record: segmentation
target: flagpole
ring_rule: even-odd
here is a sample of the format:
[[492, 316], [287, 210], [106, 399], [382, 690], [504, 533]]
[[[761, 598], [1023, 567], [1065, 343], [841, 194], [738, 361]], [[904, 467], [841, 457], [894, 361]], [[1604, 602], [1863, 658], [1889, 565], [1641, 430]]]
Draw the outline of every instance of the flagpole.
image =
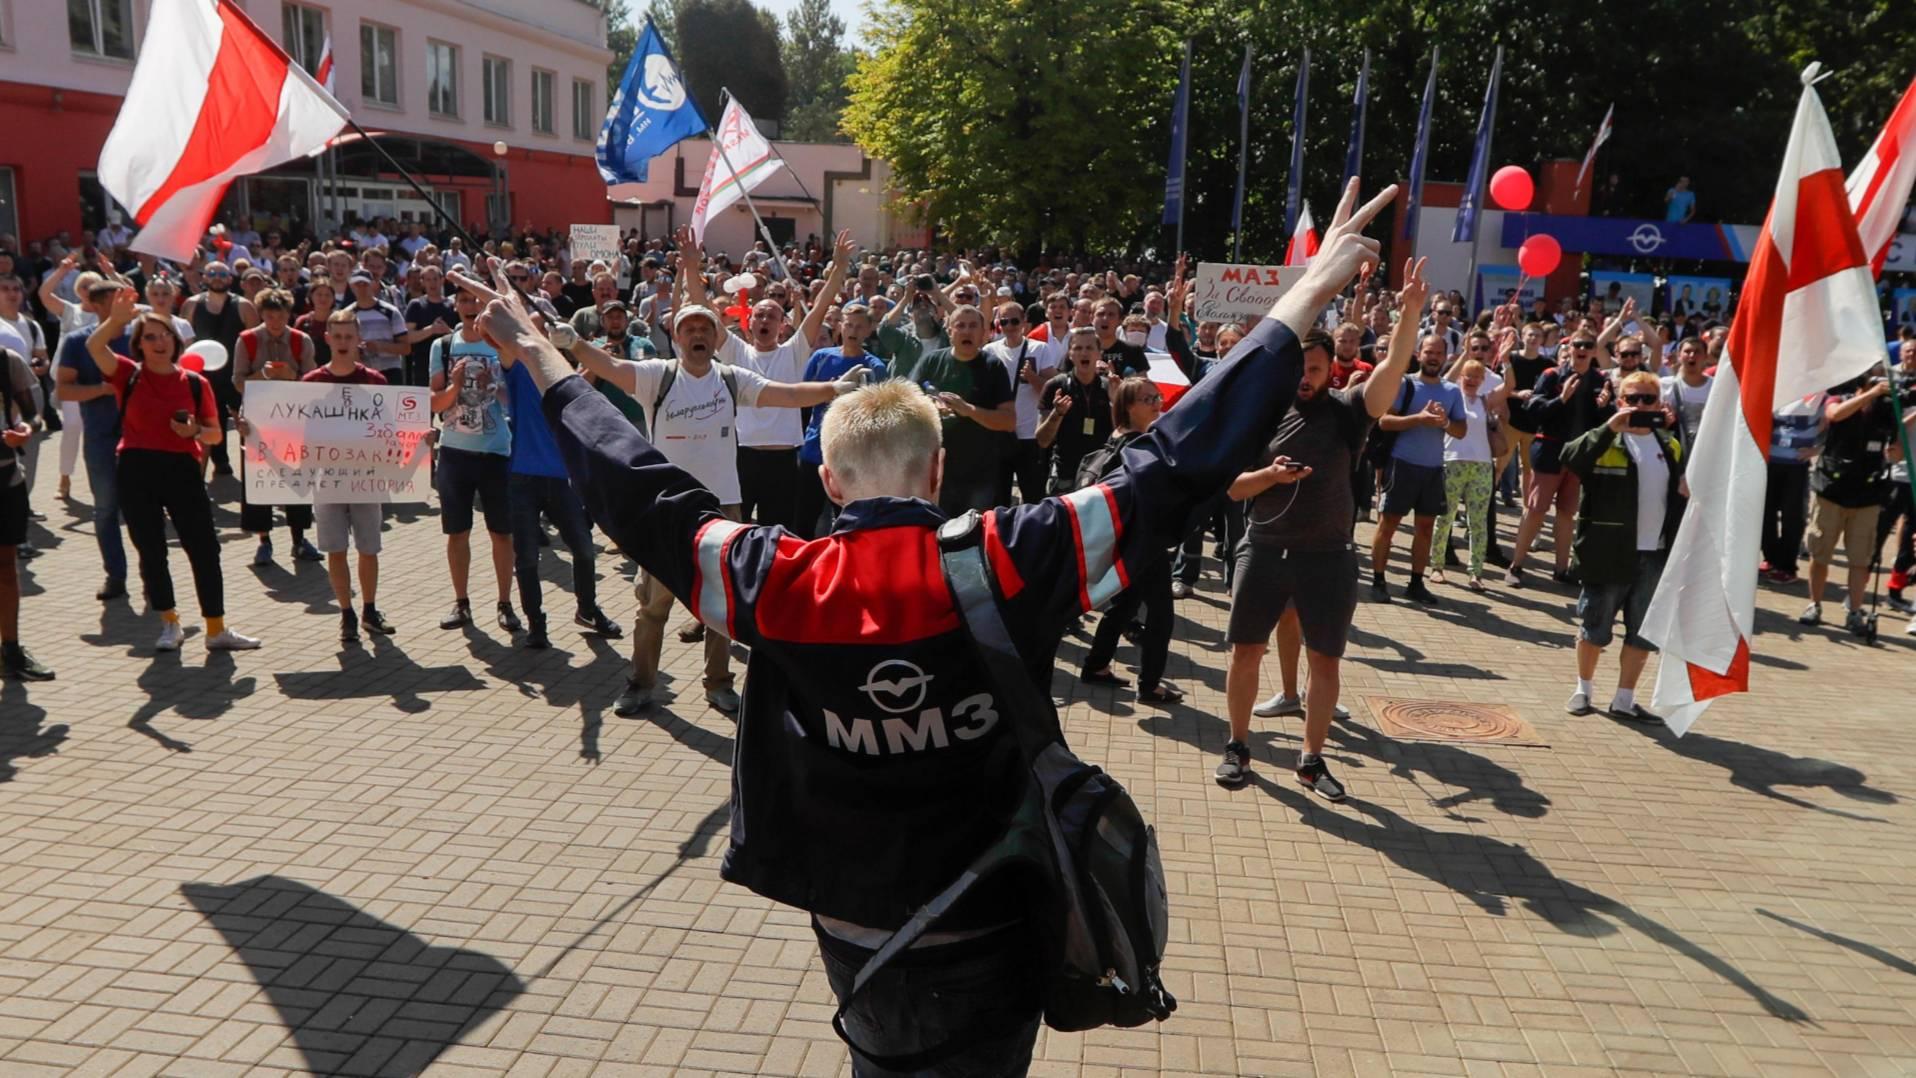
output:
[[[812, 194], [800, 175], [780, 153], [779, 156], [780, 163], [801, 189], [806, 198], [814, 203], [818, 208], [821, 220], [821, 231], [824, 227], [824, 204], [818, 197]], [[727, 97], [736, 100], [727, 87], [721, 86], [721, 92]], [[822, 235], [821, 240], [828, 248], [830, 245], [830, 237]], [[776, 153], [775, 140], [767, 139], [767, 143]], [[729, 158], [726, 163], [730, 168]]]
[[453, 232], [462, 237], [475, 253], [483, 252], [483, 246], [443, 209], [439, 201], [433, 198], [406, 169], [399, 165], [395, 158], [349, 115], [345, 121], [363, 140], [374, 148], [394, 171], [432, 208], [434, 212]]
[[1179, 168], [1180, 185], [1178, 203], [1178, 217], [1176, 227], [1174, 252], [1182, 253], [1184, 248], [1185, 208], [1188, 191], [1188, 177], [1186, 166], [1188, 161], [1190, 81], [1193, 47], [1191, 39], [1187, 38], [1184, 45], [1182, 92], [1183, 96], [1181, 123], [1183, 131], [1183, 143], [1180, 147], [1181, 153]]
[[[766, 241], [774, 261], [784, 279], [789, 282], [793, 279], [775, 240], [771, 235], [749, 194], [749, 187], [732, 162], [715, 130], [707, 129], [715, 151], [723, 161], [728, 172], [737, 184], [742, 198], [755, 221], [761, 235]], [[729, 101], [736, 102], [736, 98], [722, 88], [722, 92]]]
[[1247, 42], [1245, 49], [1242, 92], [1240, 96], [1240, 148], [1234, 209], [1234, 220], [1232, 260], [1235, 264], [1241, 262], [1242, 212], [1245, 190], [1248, 150], [1249, 88], [1249, 70], [1253, 47]]
[[1493, 142], [1497, 92], [1501, 77], [1502, 46], [1498, 46], [1493, 63], [1493, 77], [1488, 106], [1489, 115], [1485, 126], [1484, 167], [1478, 172], [1476, 189], [1471, 193], [1476, 220], [1471, 230], [1471, 245], [1467, 282], [1473, 302], [1470, 314], [1473, 322], [1479, 312], [1477, 275], [1479, 258], [1479, 243], [1485, 209], [1483, 201]]

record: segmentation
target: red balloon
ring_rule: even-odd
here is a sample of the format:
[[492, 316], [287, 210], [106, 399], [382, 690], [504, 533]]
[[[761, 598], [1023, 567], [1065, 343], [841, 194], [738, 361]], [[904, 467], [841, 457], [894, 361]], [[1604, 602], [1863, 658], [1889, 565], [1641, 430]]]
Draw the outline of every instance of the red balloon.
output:
[[204, 357], [197, 353], [190, 352], [181, 356], [179, 361], [178, 366], [187, 370], [204, 373]]
[[1496, 170], [1489, 183], [1490, 193], [1498, 205], [1507, 210], [1522, 211], [1528, 208], [1534, 196], [1535, 188], [1532, 178], [1524, 168], [1514, 165], [1509, 165]]
[[1519, 249], [1518, 256], [1519, 267], [1526, 276], [1543, 277], [1555, 270], [1561, 261], [1562, 250], [1557, 240], [1546, 234], [1536, 234], [1525, 239]]

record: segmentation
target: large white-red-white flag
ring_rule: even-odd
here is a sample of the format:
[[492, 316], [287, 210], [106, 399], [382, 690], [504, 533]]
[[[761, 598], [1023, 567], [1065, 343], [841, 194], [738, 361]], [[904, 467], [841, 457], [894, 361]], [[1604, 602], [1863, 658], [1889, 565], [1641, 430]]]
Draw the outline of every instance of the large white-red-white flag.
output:
[[1748, 689], [1760, 533], [1772, 417], [1777, 408], [1859, 375], [1884, 358], [1881, 324], [1873, 280], [1848, 197], [1829, 120], [1813, 87], [1817, 64], [1803, 75], [1804, 87], [1769, 214], [1759, 235], [1713, 387], [1685, 471], [1692, 496], [1643, 627], [1643, 636], [1661, 646], [1663, 657], [1651, 704], [1675, 733], [1682, 735], [1716, 697]]
[[101, 151], [97, 171], [100, 184], [132, 213], [140, 228], [132, 249], [175, 260], [188, 259], [207, 229], [230, 181], [319, 150], [349, 119], [345, 109], [230, 0], [154, 0], [140, 55], [117, 120]]
[[1916, 178], [1916, 78], [1912, 80], [1876, 141], [1851, 173], [1845, 186], [1856, 218], [1859, 236], [1873, 274], [1880, 277], [1888, 251], [1895, 237]]
[[701, 243], [709, 220], [782, 168], [784, 163], [768, 141], [757, 130], [751, 118], [735, 99], [728, 99], [706, 166], [699, 194], [693, 209], [692, 226], [696, 240]]

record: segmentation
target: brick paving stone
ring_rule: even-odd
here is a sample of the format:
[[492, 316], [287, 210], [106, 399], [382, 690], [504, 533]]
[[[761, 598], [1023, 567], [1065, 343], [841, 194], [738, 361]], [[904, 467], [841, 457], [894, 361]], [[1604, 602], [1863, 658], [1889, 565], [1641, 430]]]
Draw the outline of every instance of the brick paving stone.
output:
[[[667, 634], [665, 703], [636, 720], [611, 716], [627, 645], [582, 636], [563, 618], [570, 573], [552, 553], [542, 563], [555, 647], [530, 654], [490, 627], [438, 631], [448, 592], [435, 512], [414, 507], [390, 512], [380, 602], [401, 633], [341, 649], [323, 572], [306, 565], [251, 569], [230, 482], [216, 483], [231, 624], [267, 639], [259, 653], [209, 657], [196, 625], [180, 655], [152, 656], [157, 624], [134, 604], [100, 605], [84, 475], [63, 504], [47, 471], [37, 489], [43, 557], [26, 565], [25, 637], [60, 680], [0, 688], [0, 1074], [444, 1073], [533, 1075], [698, 1073], [837, 1074], [846, 1068], [805, 916], [719, 883], [733, 721], [703, 706], [694, 648]], [[1686, 737], [1560, 711], [1572, 677], [1571, 593], [1548, 583], [1475, 595], [1440, 585], [1441, 609], [1361, 603], [1343, 675], [1356, 722], [1336, 728], [1328, 754], [1354, 796], [1340, 807], [1313, 800], [1289, 778], [1297, 721], [1257, 721], [1254, 786], [1225, 792], [1208, 777], [1222, 743], [1225, 597], [1210, 561], [1198, 595], [1184, 602], [1168, 675], [1190, 693], [1184, 706], [1159, 711], [1060, 673], [1053, 682], [1074, 747], [1128, 784], [1158, 829], [1174, 905], [1167, 979], [1184, 1004], [1172, 1021], [1149, 1029], [1040, 1034], [1034, 1075], [1916, 1074], [1916, 926], [1906, 910], [1916, 879], [1916, 747], [1903, 735], [1914, 712], [1897, 688], [1916, 667], [1916, 642], [1889, 618], [1879, 647], [1794, 623], [1802, 589], [1761, 589], [1752, 695], [1723, 701]], [[1548, 747], [1396, 743], [1377, 734], [1364, 700], [1380, 696], [1508, 705], [1530, 722]], [[629, 625], [633, 614], [616, 553], [597, 562], [609, 612]], [[1069, 638], [1059, 668], [1073, 671], [1086, 642]], [[1599, 696], [1614, 682], [1614, 655], [1599, 669]]]

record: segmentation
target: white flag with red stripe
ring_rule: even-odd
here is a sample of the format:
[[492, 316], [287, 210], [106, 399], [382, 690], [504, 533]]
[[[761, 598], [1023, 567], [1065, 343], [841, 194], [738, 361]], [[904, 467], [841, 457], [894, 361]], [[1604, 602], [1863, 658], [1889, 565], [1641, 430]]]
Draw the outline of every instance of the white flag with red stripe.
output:
[[1574, 192], [1579, 192], [1600, 148], [1611, 137], [1614, 104], [1610, 104], [1591, 145], [1582, 161], [1574, 186]]
[[1881, 133], [1850, 176], [1846, 185], [1864, 252], [1869, 258], [1873, 275], [1880, 276], [1890, 246], [1895, 237], [1916, 178], [1916, 78], [1912, 80]]
[[1759, 235], [1717, 374], [1685, 471], [1692, 497], [1641, 632], [1663, 649], [1652, 705], [1675, 733], [1682, 735], [1715, 697], [1747, 690], [1761, 524], [1772, 417], [1780, 407], [1859, 375], [1883, 359], [1881, 324], [1873, 282], [1851, 209], [1830, 124], [1811, 83], [1816, 64], [1803, 75], [1804, 86], [1769, 215]]
[[132, 212], [141, 228], [132, 249], [172, 260], [188, 260], [207, 228], [231, 180], [316, 151], [346, 123], [348, 113], [230, 0], [154, 0], [140, 55], [117, 120], [101, 151], [97, 172], [102, 186]]
[[702, 244], [706, 226], [710, 218], [737, 201], [783, 167], [783, 162], [771, 145], [757, 130], [751, 118], [735, 99], [728, 99], [706, 166], [699, 194], [693, 209], [692, 226], [696, 240]]
[[1289, 241], [1283, 264], [1287, 266], [1304, 266], [1318, 250], [1319, 243], [1307, 200], [1303, 205], [1294, 231]]
[[1170, 353], [1164, 352], [1147, 351], [1148, 377], [1159, 390], [1165, 408], [1169, 409], [1191, 386], [1189, 378]]
[[333, 52], [329, 34], [324, 38], [319, 60], [314, 72], [315, 79], [330, 94], [336, 94]]

